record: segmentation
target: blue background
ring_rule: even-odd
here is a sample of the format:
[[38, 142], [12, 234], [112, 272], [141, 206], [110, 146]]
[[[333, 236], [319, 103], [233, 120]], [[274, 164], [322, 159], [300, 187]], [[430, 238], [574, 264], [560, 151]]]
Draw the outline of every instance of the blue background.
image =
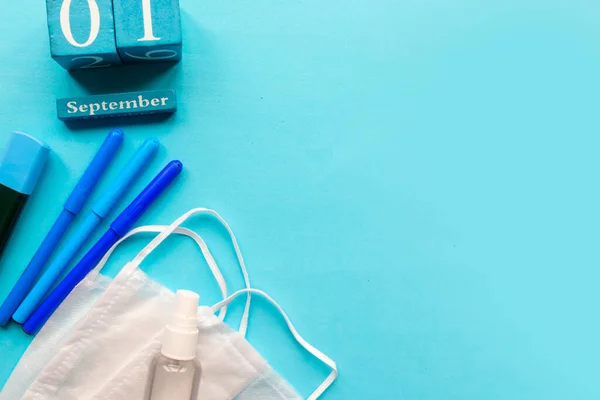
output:
[[[181, 158], [187, 169], [174, 188], [144, 217], [142, 223], [168, 223], [193, 206], [215, 207], [231, 224], [240, 239], [254, 285], [265, 290], [281, 302], [306, 338], [337, 361], [342, 374], [325, 399], [600, 399], [598, 301], [600, 214], [599, 168], [600, 6], [592, 0], [428, 0], [243, 0], [233, 1], [181, 0], [185, 59], [175, 67], [113, 69], [69, 74], [50, 59], [43, 4], [36, 0], [6, 3], [0, 28], [0, 134], [3, 144], [12, 130], [22, 130], [46, 140], [55, 150], [47, 171], [31, 200], [0, 264], [0, 299], [6, 295], [49, 228], [64, 201], [110, 127], [119, 123], [126, 131], [126, 144], [95, 197], [144, 138], [155, 134], [164, 145], [157, 160], [127, 198], [128, 202], [168, 159]], [[174, 118], [92, 122], [66, 126], [55, 118], [55, 97], [154, 88], [176, 88], [180, 110]], [[256, 300], [248, 337], [270, 363], [304, 395], [308, 395], [329, 372], [294, 344], [276, 313], [264, 301]], [[171, 287], [201, 290], [204, 305], [218, 301], [218, 292], [195, 247], [183, 239], [170, 241], [145, 267], [152, 276]], [[209, 218], [196, 218], [187, 225], [205, 235], [233, 288], [242, 285], [226, 235]], [[5, 380], [29, 341], [16, 325], [0, 331], [0, 380]], [[137, 239], [122, 247], [105, 272], [112, 276], [148, 239]], [[229, 321], [234, 324], [244, 302], [238, 300]]]

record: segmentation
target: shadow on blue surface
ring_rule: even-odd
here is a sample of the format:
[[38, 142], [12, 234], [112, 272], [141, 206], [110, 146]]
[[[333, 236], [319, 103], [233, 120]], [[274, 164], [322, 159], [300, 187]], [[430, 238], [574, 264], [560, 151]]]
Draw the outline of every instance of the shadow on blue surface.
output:
[[86, 90], [91, 94], [99, 94], [118, 93], [143, 90], [160, 78], [167, 76], [174, 80], [178, 79], [179, 64], [170, 63], [154, 63], [152, 64], [132, 64], [119, 67], [98, 69], [78, 70], [69, 71], [70, 76], [74, 79]]

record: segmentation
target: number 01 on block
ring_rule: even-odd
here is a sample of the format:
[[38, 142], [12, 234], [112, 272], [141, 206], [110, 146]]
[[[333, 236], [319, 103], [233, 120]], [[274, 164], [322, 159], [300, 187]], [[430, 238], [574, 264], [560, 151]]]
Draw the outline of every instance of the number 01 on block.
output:
[[113, 0], [117, 48], [123, 62], [127, 63], [161, 61], [177, 61], [181, 59], [182, 49], [182, 39], [179, 0]]
[[66, 69], [79, 69], [108, 67], [126, 63], [168, 61], [177, 61], [181, 59], [181, 29], [179, 0], [46, 0], [51, 52], [53, 58]]

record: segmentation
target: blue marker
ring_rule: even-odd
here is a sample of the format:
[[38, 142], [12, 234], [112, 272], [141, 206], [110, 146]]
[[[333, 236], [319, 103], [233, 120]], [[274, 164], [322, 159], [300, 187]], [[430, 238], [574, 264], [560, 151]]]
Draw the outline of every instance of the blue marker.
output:
[[149, 163], [157, 152], [159, 142], [154, 138], [146, 140], [121, 171], [111, 185], [96, 203], [79, 228], [52, 261], [45, 272], [12, 316], [13, 320], [19, 323], [24, 323], [46, 295], [74, 257], [90, 236], [123, 196], [127, 190]]
[[98, 263], [109, 249], [130, 230], [140, 217], [167, 188], [182, 171], [182, 163], [178, 161], [171, 161], [136, 198], [111, 225], [109, 229], [81, 260], [57, 287], [49, 295], [23, 325], [23, 330], [30, 335], [37, 333], [52, 314], [76, 286]]
[[81, 210], [114, 157], [123, 141], [123, 132], [119, 129], [111, 131], [94, 157], [65, 203], [62, 211], [28, 265], [4, 302], [0, 308], [0, 326], [5, 326], [23, 299], [27, 295], [33, 284], [46, 262], [53, 252], [58, 243], [76, 216]]

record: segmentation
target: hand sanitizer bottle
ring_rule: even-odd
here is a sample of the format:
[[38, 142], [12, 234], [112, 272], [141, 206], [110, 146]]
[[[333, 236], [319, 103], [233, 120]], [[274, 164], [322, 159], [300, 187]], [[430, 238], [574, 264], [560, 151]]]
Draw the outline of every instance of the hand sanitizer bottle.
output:
[[197, 391], [201, 374], [200, 365], [195, 361], [198, 336], [199, 332], [197, 326], [197, 309], [199, 301], [199, 295], [191, 291], [179, 290], [176, 294], [173, 311], [170, 321], [165, 330], [162, 339], [161, 351], [154, 359], [151, 366], [147, 389], [148, 394], [145, 398], [151, 400], [191, 400]]

